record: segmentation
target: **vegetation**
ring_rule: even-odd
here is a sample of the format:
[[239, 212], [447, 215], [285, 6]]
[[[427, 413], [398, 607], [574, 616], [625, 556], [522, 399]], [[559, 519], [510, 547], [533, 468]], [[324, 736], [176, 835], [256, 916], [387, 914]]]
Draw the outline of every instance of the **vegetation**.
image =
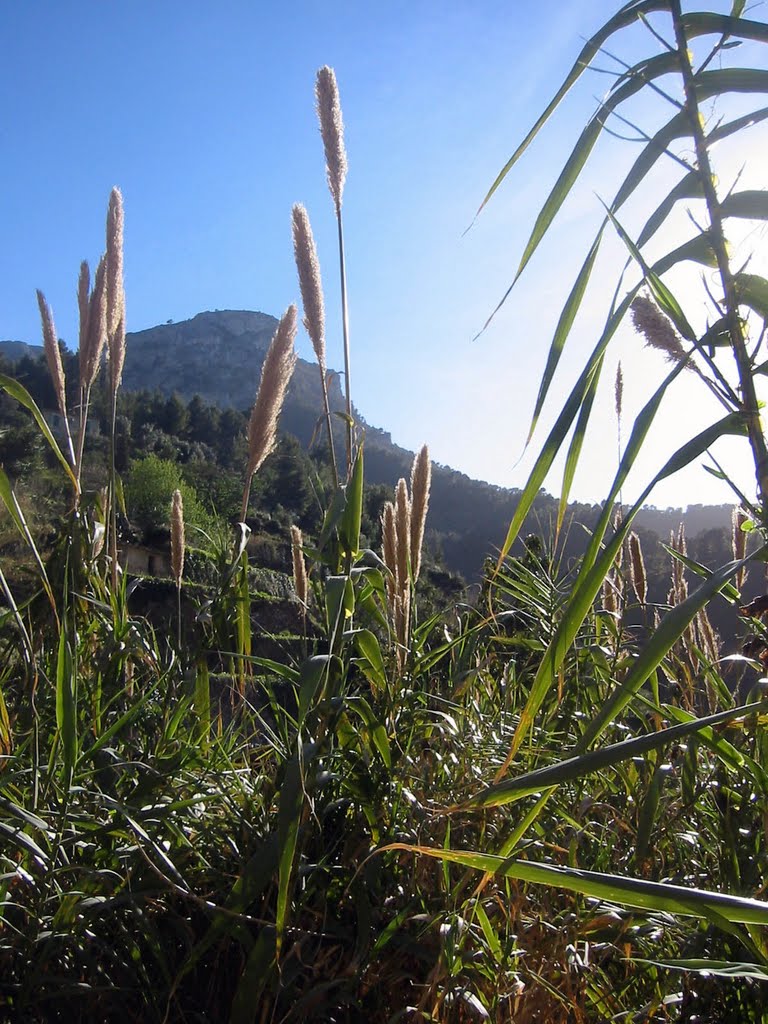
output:
[[[742, 18], [742, 12], [682, 14], [678, 0], [631, 0], [587, 43], [565, 85], [494, 184], [493, 193], [559, 100], [609, 38], [637, 21], [662, 53], [620, 71], [539, 216], [519, 274], [556, 213], [612, 112], [645, 86], [673, 105], [673, 120], [652, 136], [613, 203], [563, 311], [537, 405], [538, 415], [605, 232], [615, 230], [626, 244], [638, 281], [616, 290], [607, 325], [543, 449], [517, 507], [498, 561], [488, 565], [479, 602], [429, 614], [423, 600], [422, 546], [433, 487], [426, 446], [383, 505], [364, 491], [365, 448], [352, 414], [342, 215], [347, 164], [336, 78], [328, 67], [318, 74], [318, 107], [339, 242], [346, 375], [341, 445], [326, 404], [327, 469], [311, 480], [322, 512], [288, 528], [296, 627], [270, 636], [275, 650], [263, 654], [259, 574], [249, 544], [251, 512], [275, 498], [263, 481], [294, 356], [297, 310], [289, 306], [269, 347], [254, 408], [219, 454], [246, 472], [221, 501], [241, 511], [232, 529], [205, 520], [176, 465], [166, 463], [161, 439], [186, 432], [202, 495], [209, 489], [193, 447], [219, 444], [214, 426], [195, 439], [182, 403], [167, 403], [168, 430], [152, 426], [143, 460], [129, 466], [119, 395], [125, 343], [122, 285], [122, 199], [113, 191], [107, 221], [107, 250], [93, 278], [81, 267], [79, 359], [74, 377], [58, 346], [51, 311], [39, 296], [53, 407], [68, 425], [59, 444], [27, 388], [5, 373], [0, 387], [27, 415], [29, 448], [12, 452], [22, 480], [26, 459], [46, 459], [69, 495], [54, 537], [40, 536], [6, 467], [0, 474], [2, 504], [26, 552], [27, 580], [0, 570], [0, 858], [0, 998], [6, 1018], [19, 1020], [444, 1021], [763, 1020], [768, 969], [765, 830], [768, 819], [768, 759], [762, 691], [768, 597], [744, 604], [745, 577], [761, 573], [768, 527], [768, 467], [755, 390], [768, 282], [729, 265], [723, 224], [730, 214], [765, 219], [764, 193], [716, 192], [708, 156], [713, 143], [766, 116], [766, 110], [708, 130], [699, 105], [731, 89], [765, 91], [765, 72], [710, 66], [742, 38], [768, 42], [768, 26]], [[632, 528], [642, 502], [616, 516], [616, 501], [661, 401], [688, 365], [720, 397], [726, 415], [672, 455], [655, 479], [684, 467], [726, 432], [743, 436], [755, 459], [755, 496], [739, 493], [730, 560], [718, 567], [703, 566], [676, 536], [665, 600], [651, 600], [642, 543]], [[633, 425], [614, 484], [577, 562], [533, 535], [512, 551], [547, 471], [573, 426], [562, 502], [577, 464], [606, 348], [629, 309], [650, 340], [672, 356], [672, 369]], [[132, 602], [134, 583], [120, 566], [125, 501], [150, 499], [150, 481], [169, 489], [171, 627], [159, 627]], [[679, 139], [684, 177], [633, 241], [617, 218], [623, 202]], [[323, 296], [308, 214], [294, 211], [294, 239], [305, 320], [322, 373], [325, 366]], [[694, 327], [662, 277], [683, 258], [716, 268], [720, 290], [708, 285], [714, 323]], [[707, 611], [715, 598], [738, 606], [753, 632], [735, 689]], [[692, 202], [699, 233], [650, 266], [643, 247], [675, 205]], [[203, 583], [189, 583], [191, 520], [198, 515], [209, 567]], [[88, 418], [101, 401], [107, 434], [89, 438]], [[381, 506], [381, 549], [367, 546], [363, 526], [372, 533]], [[108, 354], [103, 392], [95, 386], [103, 348]], [[157, 504], [147, 502], [147, 523], [158, 524]]]

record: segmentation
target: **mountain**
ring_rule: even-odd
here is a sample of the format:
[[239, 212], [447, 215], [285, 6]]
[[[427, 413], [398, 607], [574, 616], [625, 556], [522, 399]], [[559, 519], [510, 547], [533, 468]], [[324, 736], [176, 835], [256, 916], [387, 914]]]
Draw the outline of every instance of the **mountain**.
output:
[[[249, 411], [254, 399], [266, 350], [279, 321], [265, 313], [240, 310], [205, 311], [186, 321], [161, 325], [127, 335], [123, 386], [127, 391], [158, 390], [167, 396], [176, 393], [187, 401], [197, 394], [209, 404]], [[500, 546], [520, 497], [520, 490], [502, 488], [470, 478], [445, 466], [434, 466], [428, 540], [441, 549], [447, 565], [470, 579], [477, 578], [483, 559]], [[281, 429], [296, 436], [306, 448], [316, 432], [322, 410], [322, 394], [317, 364], [298, 359], [281, 420]], [[684, 519], [689, 537], [730, 527], [731, 506], [692, 506], [685, 514], [682, 509], [642, 509], [635, 526], [666, 540]], [[390, 433], [370, 425], [356, 412], [356, 420], [365, 436], [366, 480], [394, 487], [399, 477], [409, 475], [414, 454], [392, 443]], [[598, 505], [571, 504], [569, 519], [575, 524], [567, 535], [564, 558], [576, 556], [583, 550], [586, 534], [599, 515]], [[542, 490], [537, 497], [525, 530], [547, 534], [557, 515], [557, 500]], [[13, 362], [40, 355], [42, 348], [13, 341], [0, 343], [0, 355]], [[338, 374], [329, 375], [331, 408], [343, 411], [345, 404]], [[336, 421], [340, 449], [343, 445], [343, 421]]]

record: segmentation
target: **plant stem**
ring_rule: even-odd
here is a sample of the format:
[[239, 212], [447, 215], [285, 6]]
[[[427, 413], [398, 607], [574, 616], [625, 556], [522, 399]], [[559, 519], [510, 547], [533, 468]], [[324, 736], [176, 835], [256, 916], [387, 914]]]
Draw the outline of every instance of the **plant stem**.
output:
[[349, 336], [344, 244], [341, 210], [337, 208], [337, 216], [342, 315], [342, 321], [344, 352], [346, 404], [347, 470], [347, 476], [350, 477], [352, 466], [352, 415]]
[[712, 242], [724, 295], [726, 317], [732, 350], [736, 364], [741, 392], [741, 407], [746, 417], [748, 436], [754, 462], [758, 497], [763, 525], [768, 524], [768, 450], [762, 428], [751, 363], [747, 350], [738, 310], [739, 306], [734, 278], [730, 267], [720, 205], [715, 187], [710, 159], [696, 95], [695, 80], [683, 24], [680, 0], [671, 0], [670, 6], [673, 22], [685, 95], [685, 108], [688, 114], [695, 147], [699, 175], [701, 179], [710, 223]]

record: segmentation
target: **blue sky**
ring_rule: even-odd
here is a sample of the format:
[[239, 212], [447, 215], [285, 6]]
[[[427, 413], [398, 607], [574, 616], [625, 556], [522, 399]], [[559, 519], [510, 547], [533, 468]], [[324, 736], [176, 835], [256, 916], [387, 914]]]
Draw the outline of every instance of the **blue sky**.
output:
[[[637, 152], [611, 140], [594, 156], [589, 176], [562, 210], [562, 220], [491, 327], [479, 340], [471, 341], [508, 285], [538, 208], [607, 80], [586, 77], [468, 234], [461, 237], [484, 193], [569, 67], [583, 41], [617, 6], [604, 0], [351, 3], [142, 0], [120, 3], [34, 1], [4, 5], [0, 69], [0, 209], [4, 243], [0, 248], [0, 337], [39, 341], [34, 288], [43, 288], [53, 308], [59, 334], [72, 344], [76, 336], [75, 285], [80, 259], [99, 259], [108, 190], [119, 183], [125, 197], [128, 328], [133, 331], [214, 308], [251, 308], [279, 315], [298, 295], [290, 239], [290, 206], [302, 200], [309, 210], [322, 261], [329, 316], [329, 363], [341, 366], [333, 219], [313, 104], [314, 74], [322, 63], [334, 66], [340, 84], [350, 165], [344, 210], [349, 262], [354, 399], [364, 416], [410, 449], [429, 442], [434, 459], [495, 483], [522, 486], [532, 459], [519, 460], [554, 324], [601, 215], [596, 192], [610, 199], [610, 182]], [[616, 431], [612, 411], [612, 377], [619, 355], [626, 370], [625, 430], [663, 368], [627, 329], [617, 340], [574, 495], [596, 501], [606, 492], [616, 464]], [[611, 294], [622, 250], [609, 244], [553, 393], [553, 412], [590, 350]], [[635, 480], [638, 490], [689, 431], [718, 414], [688, 381], [668, 408]], [[729, 500], [729, 492], [698, 467], [651, 498], [658, 505]], [[757, 135], [726, 169], [765, 149], [765, 137]], [[737, 451], [727, 456], [749, 478]], [[637, 33], [627, 40], [630, 56], [640, 44]], [[654, 120], [654, 110], [640, 106], [638, 116]], [[547, 489], [560, 490], [554, 475]]]

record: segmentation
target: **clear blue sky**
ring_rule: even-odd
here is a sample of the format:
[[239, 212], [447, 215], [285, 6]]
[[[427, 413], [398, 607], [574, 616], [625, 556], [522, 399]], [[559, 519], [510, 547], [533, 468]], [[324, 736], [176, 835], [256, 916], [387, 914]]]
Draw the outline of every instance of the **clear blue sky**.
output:
[[[371, 3], [138, 0], [120, 3], [33, 0], [3, 4], [0, 73], [2, 160], [0, 164], [0, 337], [39, 342], [34, 288], [43, 288], [53, 308], [59, 334], [72, 346], [76, 337], [75, 283], [81, 258], [95, 264], [102, 249], [105, 206], [111, 185], [120, 184], [125, 198], [128, 329], [137, 330], [213, 308], [251, 308], [279, 315], [298, 295], [290, 240], [290, 209], [295, 200], [307, 204], [320, 251], [329, 311], [329, 363], [341, 366], [333, 221], [312, 97], [316, 68], [327, 63], [335, 67], [341, 91], [350, 167], [345, 200], [351, 303], [354, 400], [368, 421], [392, 430], [394, 440], [412, 449], [427, 440], [435, 459], [496, 483], [521, 486], [531, 458], [517, 466], [554, 323], [601, 213], [594, 192], [610, 197], [600, 178], [635, 156], [610, 145], [596, 157], [594, 174], [563, 211], [563, 224], [488, 332], [470, 341], [506, 288], [540, 203], [606, 81], [586, 79], [468, 235], [461, 237], [486, 189], [574, 59], [582, 42], [617, 6], [606, 0], [459, 0]], [[610, 413], [611, 378], [607, 380], [591, 458], [576, 481], [576, 495], [599, 500], [615, 468], [615, 430]], [[614, 282], [615, 249], [563, 366], [561, 396], [592, 343]], [[628, 331], [615, 352], [629, 368], [626, 415], [637, 409], [658, 365]], [[728, 494], [698, 468], [681, 484], [659, 493], [657, 504], [728, 500]], [[638, 475], [637, 486], [660, 465], [672, 432], [699, 400], [686, 391], [663, 423], [658, 446]]]

